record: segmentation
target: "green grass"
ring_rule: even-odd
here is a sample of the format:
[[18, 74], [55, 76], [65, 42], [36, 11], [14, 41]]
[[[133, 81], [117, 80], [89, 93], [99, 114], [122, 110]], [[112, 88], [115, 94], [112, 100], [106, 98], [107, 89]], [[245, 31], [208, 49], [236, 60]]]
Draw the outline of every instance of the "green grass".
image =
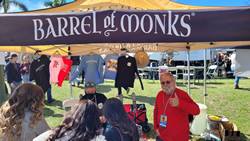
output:
[[[208, 96], [206, 98], [207, 114], [222, 115], [226, 116], [230, 121], [236, 124], [238, 128], [241, 132], [241, 140], [248, 140], [250, 137], [250, 127], [249, 129], [250, 115], [249, 111], [250, 103], [250, 79], [240, 79], [240, 85], [241, 89], [234, 89], [234, 79], [217, 79], [217, 81], [207, 82], [207, 92]], [[135, 91], [136, 95], [137, 103], [142, 103], [146, 104], [147, 112], [147, 116], [151, 130], [151, 131], [145, 135], [151, 140], [154, 140], [155, 134], [153, 128], [153, 111], [155, 102], [155, 98], [157, 94], [161, 89], [160, 85], [159, 80], [156, 80], [155, 83], [151, 80], [143, 79], [144, 89], [145, 90], [141, 90], [140, 84], [138, 80], [135, 80], [135, 85], [133, 89], [132, 87], [128, 96], [123, 88], [124, 100], [124, 104], [132, 104], [131, 93]], [[52, 85], [52, 96], [57, 100], [49, 104], [45, 102], [46, 106], [47, 107], [43, 109], [45, 118], [48, 123], [50, 127], [54, 127], [58, 125], [62, 122], [63, 117], [66, 112], [62, 108], [62, 102], [65, 100], [70, 99], [70, 89], [68, 81], [64, 81], [63, 86], [58, 88], [56, 85]], [[105, 94], [108, 98], [114, 97], [117, 93], [117, 88], [114, 87], [114, 80], [106, 80], [102, 85], [97, 86], [97, 92]], [[204, 103], [204, 99], [203, 92], [204, 94], [203, 80], [199, 84], [191, 85], [191, 96], [193, 100], [197, 103]], [[80, 85], [80, 87], [73, 87], [73, 97], [78, 98], [80, 94], [84, 94], [83, 85]], [[187, 85], [182, 85], [182, 80], [177, 80], [177, 87], [187, 92]], [[200, 140], [198, 136], [191, 140]]]

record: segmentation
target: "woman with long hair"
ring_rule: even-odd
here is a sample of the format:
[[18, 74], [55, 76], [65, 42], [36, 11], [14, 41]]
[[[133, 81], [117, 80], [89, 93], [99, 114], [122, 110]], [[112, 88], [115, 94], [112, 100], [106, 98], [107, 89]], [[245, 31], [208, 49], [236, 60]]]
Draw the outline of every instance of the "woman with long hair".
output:
[[111, 98], [106, 101], [104, 105], [103, 110], [104, 117], [112, 127], [105, 135], [106, 140], [109, 141], [139, 141], [139, 134], [136, 126], [134, 122], [129, 118], [121, 101], [115, 98]]
[[42, 114], [42, 109], [44, 106], [43, 102], [45, 97], [43, 90], [38, 86], [33, 84], [28, 83], [24, 83], [24, 84], [19, 85], [14, 91], [10, 98], [1, 106], [0, 111], [0, 140], [5, 141], [5, 140], [12, 141], [32, 141], [35, 137], [49, 129], [50, 129]]
[[102, 131], [100, 118], [99, 118], [97, 106], [96, 107], [95, 103], [90, 100], [80, 100], [65, 116], [62, 125], [60, 125], [51, 130], [44, 133], [33, 140], [36, 141], [55, 141], [53, 140], [62, 141], [106, 141], [104, 136], [102, 136]]

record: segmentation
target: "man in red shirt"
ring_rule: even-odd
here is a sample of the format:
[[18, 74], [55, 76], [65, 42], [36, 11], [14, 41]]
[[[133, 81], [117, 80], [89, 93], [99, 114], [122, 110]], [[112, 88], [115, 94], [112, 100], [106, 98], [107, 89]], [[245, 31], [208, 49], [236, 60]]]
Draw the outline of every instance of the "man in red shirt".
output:
[[157, 136], [156, 141], [188, 141], [189, 139], [189, 125], [188, 114], [194, 115], [198, 115], [200, 112], [200, 110], [198, 106], [189, 96], [186, 92], [180, 89], [176, 88], [175, 83], [175, 78], [172, 74], [167, 72], [168, 73], [163, 73], [160, 77], [160, 81], [162, 89], [158, 94], [156, 98], [155, 106], [154, 111], [154, 129], [156, 133]]

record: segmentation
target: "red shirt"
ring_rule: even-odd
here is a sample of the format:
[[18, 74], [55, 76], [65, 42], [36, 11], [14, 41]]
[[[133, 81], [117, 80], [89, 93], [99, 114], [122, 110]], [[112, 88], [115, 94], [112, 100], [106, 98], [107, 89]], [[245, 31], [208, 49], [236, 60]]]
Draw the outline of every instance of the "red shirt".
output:
[[[176, 88], [175, 92], [179, 99], [179, 106], [177, 107], [172, 107], [170, 103], [170, 101], [168, 104], [164, 114], [164, 110], [168, 100], [169, 99], [171, 95], [167, 95], [162, 91], [159, 92], [156, 98], [155, 106], [154, 111], [154, 130], [158, 129], [160, 134], [160, 138], [165, 141], [188, 141], [189, 139], [189, 127], [188, 114], [197, 115], [201, 112], [198, 106], [189, 96], [186, 92], [180, 89]], [[160, 126], [160, 120], [161, 114], [167, 115], [167, 123], [166, 128]], [[171, 98], [175, 98], [175, 94], [173, 94]], [[164, 99], [165, 105], [163, 102], [163, 97], [165, 100]]]
[[67, 58], [63, 56], [62, 58], [64, 65], [62, 69], [61, 67], [61, 69], [58, 76], [58, 86], [61, 87], [64, 79], [68, 73], [69, 72], [71, 72], [72, 60], [71, 59], [67, 59]]

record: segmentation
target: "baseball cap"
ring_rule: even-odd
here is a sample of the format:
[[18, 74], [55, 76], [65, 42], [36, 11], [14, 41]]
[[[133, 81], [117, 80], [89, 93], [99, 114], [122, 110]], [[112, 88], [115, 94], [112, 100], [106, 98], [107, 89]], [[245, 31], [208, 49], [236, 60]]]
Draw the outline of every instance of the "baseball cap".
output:
[[11, 53], [11, 54], [9, 58], [18, 57], [16, 53]]

